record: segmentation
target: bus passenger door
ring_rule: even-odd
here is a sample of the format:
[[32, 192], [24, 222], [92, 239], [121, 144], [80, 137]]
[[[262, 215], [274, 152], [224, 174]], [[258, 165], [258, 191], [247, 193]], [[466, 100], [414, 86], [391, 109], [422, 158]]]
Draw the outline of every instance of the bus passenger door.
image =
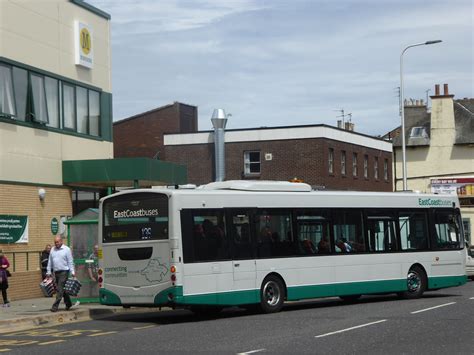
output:
[[229, 210], [230, 231], [232, 251], [233, 285], [233, 291], [239, 291], [239, 303], [241, 304], [257, 302], [259, 293], [255, 291], [256, 287], [256, 264], [254, 252], [254, 245], [250, 225], [251, 217], [248, 210]]

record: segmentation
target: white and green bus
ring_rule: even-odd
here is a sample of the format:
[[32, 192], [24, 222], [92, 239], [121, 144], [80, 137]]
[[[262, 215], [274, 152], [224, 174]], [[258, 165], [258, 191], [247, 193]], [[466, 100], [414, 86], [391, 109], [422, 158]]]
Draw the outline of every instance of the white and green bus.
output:
[[364, 294], [395, 293], [407, 298], [419, 298], [424, 291], [462, 285], [466, 282], [464, 239], [458, 200], [456, 196], [419, 194], [334, 191], [312, 191], [308, 184], [270, 181], [228, 181], [213, 183], [196, 188], [174, 189], [162, 188], [127, 190], [101, 199], [99, 228], [100, 252], [100, 302], [105, 305], [140, 306], [167, 306], [200, 310], [235, 306], [259, 305], [264, 312], [278, 312], [285, 301], [335, 296], [348, 300], [356, 299]]

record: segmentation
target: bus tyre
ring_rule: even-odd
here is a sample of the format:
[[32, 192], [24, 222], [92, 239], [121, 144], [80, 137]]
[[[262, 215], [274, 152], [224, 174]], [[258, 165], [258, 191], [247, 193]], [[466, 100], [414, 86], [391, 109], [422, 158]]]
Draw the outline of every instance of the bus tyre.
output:
[[271, 275], [266, 278], [263, 282], [260, 292], [260, 304], [261, 308], [264, 313], [272, 313], [279, 312], [283, 305], [285, 297], [285, 288], [280, 278]]
[[407, 290], [398, 294], [403, 298], [408, 299], [413, 299], [420, 298], [426, 289], [427, 287], [427, 278], [425, 273], [423, 269], [418, 266], [412, 266], [409, 271], [407, 275]]

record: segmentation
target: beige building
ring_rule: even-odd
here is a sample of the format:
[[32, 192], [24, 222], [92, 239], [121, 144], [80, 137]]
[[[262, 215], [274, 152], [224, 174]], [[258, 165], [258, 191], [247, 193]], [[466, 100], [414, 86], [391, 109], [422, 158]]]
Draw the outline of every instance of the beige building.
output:
[[[405, 107], [407, 178], [408, 189], [429, 193], [443, 193], [458, 194], [462, 208], [463, 223], [466, 234], [471, 244], [474, 244], [473, 228], [474, 224], [474, 99], [454, 99], [454, 95], [449, 94], [448, 85], [444, 83], [444, 93], [440, 93], [439, 84], [435, 88], [435, 95], [431, 96], [432, 104], [431, 112], [427, 112], [427, 108], [422, 100], [406, 100]], [[394, 168], [395, 190], [403, 190], [401, 137], [397, 136], [393, 139], [394, 147]]]
[[22, 1], [18, 0], [0, 1], [0, 245], [12, 264], [9, 295], [11, 299], [31, 297], [39, 294], [40, 271], [38, 254], [46, 244], [52, 242], [54, 235], [64, 234], [63, 220], [73, 214], [73, 207], [85, 194], [96, 200], [99, 195], [98, 190], [81, 191], [64, 183], [65, 161], [91, 159], [113, 159], [111, 94], [110, 15], [79, 0]]

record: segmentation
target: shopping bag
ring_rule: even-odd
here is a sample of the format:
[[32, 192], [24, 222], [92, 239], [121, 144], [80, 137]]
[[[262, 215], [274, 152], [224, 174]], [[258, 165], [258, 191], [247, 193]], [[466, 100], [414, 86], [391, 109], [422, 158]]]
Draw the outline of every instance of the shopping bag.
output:
[[68, 279], [65, 284], [64, 289], [64, 290], [68, 295], [73, 296], [77, 296], [82, 286], [79, 280], [75, 279]]
[[53, 279], [51, 278], [46, 278], [40, 283], [40, 287], [45, 297], [52, 297], [53, 295], [56, 291], [56, 285]]

